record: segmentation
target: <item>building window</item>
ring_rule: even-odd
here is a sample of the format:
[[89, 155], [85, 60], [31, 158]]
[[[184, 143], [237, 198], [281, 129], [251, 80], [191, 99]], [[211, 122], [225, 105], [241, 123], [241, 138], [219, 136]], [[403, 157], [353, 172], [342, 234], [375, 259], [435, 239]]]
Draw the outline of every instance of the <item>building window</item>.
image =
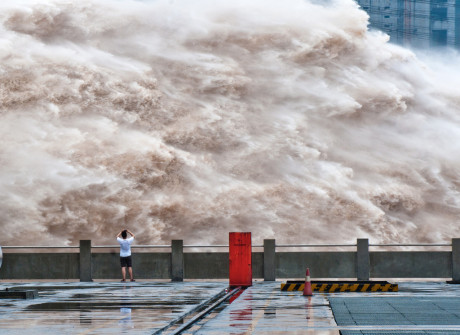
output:
[[445, 7], [441, 7], [437, 8], [432, 8], [431, 11], [431, 19], [434, 20], [439, 21], [443, 21], [447, 20], [447, 8]]
[[447, 44], [447, 30], [432, 30], [431, 43], [432, 46], [446, 46]]

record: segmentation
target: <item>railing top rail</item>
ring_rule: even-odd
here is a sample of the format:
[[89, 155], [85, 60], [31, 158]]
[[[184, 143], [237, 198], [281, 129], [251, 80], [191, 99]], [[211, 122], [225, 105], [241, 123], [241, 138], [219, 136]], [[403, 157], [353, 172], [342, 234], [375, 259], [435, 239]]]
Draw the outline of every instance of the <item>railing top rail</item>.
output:
[[[183, 245], [183, 248], [227, 248], [230, 246], [228, 245]], [[131, 245], [131, 248], [171, 248], [171, 245]], [[92, 248], [117, 248], [120, 246], [118, 245], [104, 245], [100, 246], [92, 246]], [[263, 245], [252, 245], [253, 249], [255, 247], [263, 247]]]
[[[131, 245], [131, 248], [171, 248], [171, 245]], [[91, 246], [91, 248], [118, 248], [121, 246], [119, 245], [103, 245], [99, 246]]]
[[276, 244], [276, 247], [356, 247], [356, 244]]
[[[452, 247], [452, 243], [401, 243], [379, 244], [371, 244], [370, 242], [369, 247]], [[358, 244], [276, 244], [275, 247], [290, 248], [319, 248], [342, 247], [356, 247]], [[81, 246], [0, 246], [4, 249], [79, 249]], [[183, 245], [183, 248], [228, 248], [230, 245]], [[171, 248], [171, 245], [132, 245], [131, 248]], [[99, 245], [91, 246], [91, 248], [119, 248], [119, 244], [115, 245]], [[262, 245], [252, 245], [252, 248], [260, 248], [265, 247]]]
[[[183, 245], [184, 248], [227, 248], [230, 246], [228, 245]], [[260, 248], [265, 247], [262, 245], [252, 245], [252, 248]]]
[[404, 247], [409, 246], [431, 246], [429, 247], [441, 246], [445, 247], [448, 246], [452, 246], [452, 244], [448, 243], [443, 244], [439, 243], [440, 244], [428, 243], [420, 243], [416, 244], [369, 244], [369, 246], [383, 247], [394, 246], [400, 246]]
[[230, 246], [228, 245], [183, 245], [184, 248], [227, 248]]
[[4, 249], [73, 249], [71, 248], [76, 249], [81, 248], [78, 246], [1, 246], [3, 250]]

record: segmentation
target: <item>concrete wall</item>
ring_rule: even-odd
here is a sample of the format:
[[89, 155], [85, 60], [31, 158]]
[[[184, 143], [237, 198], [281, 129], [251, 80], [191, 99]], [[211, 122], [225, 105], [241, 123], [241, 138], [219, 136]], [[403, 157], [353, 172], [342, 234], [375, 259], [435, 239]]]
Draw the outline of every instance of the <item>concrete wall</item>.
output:
[[356, 277], [356, 253], [352, 252], [284, 252], [280, 253], [276, 253], [276, 278], [305, 278], [306, 270], [307, 266], [310, 269], [312, 278], [349, 278]]
[[452, 256], [450, 252], [370, 252], [370, 273], [371, 277], [380, 278], [452, 278]]
[[3, 253], [3, 263], [0, 272], [0, 279], [79, 279], [79, 253]]
[[[356, 251], [332, 252], [275, 252], [275, 240], [266, 240], [264, 244], [265, 252], [253, 252], [252, 257], [253, 279], [263, 278], [268, 281], [277, 279], [296, 278], [304, 278], [306, 267], [310, 268], [311, 278], [356, 278], [363, 280], [374, 278], [443, 278], [460, 281], [460, 239], [452, 239], [452, 251], [411, 251], [399, 252], [391, 251], [369, 252], [368, 239], [358, 239]], [[84, 282], [94, 279], [117, 279], [121, 277], [118, 252], [92, 252], [90, 243], [80, 243], [81, 253], [20, 253], [4, 252], [2, 266], [0, 270], [0, 279], [79, 279]], [[228, 252], [183, 252], [183, 244], [176, 241], [176, 247], [169, 252], [147, 253], [133, 251], [133, 266], [135, 277], [139, 279], [171, 279], [177, 281], [188, 279], [227, 279], [229, 274]]]
[[[132, 257], [133, 265], [133, 271], [136, 279], [171, 279], [171, 253], [133, 253]], [[121, 277], [120, 258], [119, 253], [92, 253], [92, 279], [120, 279]]]

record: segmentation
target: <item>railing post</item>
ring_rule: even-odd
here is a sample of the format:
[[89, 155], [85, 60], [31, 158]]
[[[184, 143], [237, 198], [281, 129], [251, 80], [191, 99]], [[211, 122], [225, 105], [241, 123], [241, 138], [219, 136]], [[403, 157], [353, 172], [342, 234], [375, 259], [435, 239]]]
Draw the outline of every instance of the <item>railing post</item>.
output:
[[453, 238], [452, 241], [452, 281], [455, 282], [459, 282], [460, 284], [460, 238]]
[[370, 277], [370, 265], [369, 244], [369, 239], [357, 239], [357, 280], [368, 281]]
[[91, 282], [92, 280], [92, 264], [91, 257], [92, 259], [91, 252], [91, 240], [80, 240], [80, 248], [79, 261], [80, 263], [79, 272], [80, 281], [83, 282]]
[[276, 274], [275, 273], [275, 250], [276, 246], [275, 243], [275, 239], [264, 239], [264, 251], [263, 255], [264, 263], [263, 270], [264, 268], [264, 281], [275, 281]]
[[182, 282], [184, 278], [184, 267], [183, 244], [183, 240], [172, 240], [171, 245], [171, 280], [175, 282]]

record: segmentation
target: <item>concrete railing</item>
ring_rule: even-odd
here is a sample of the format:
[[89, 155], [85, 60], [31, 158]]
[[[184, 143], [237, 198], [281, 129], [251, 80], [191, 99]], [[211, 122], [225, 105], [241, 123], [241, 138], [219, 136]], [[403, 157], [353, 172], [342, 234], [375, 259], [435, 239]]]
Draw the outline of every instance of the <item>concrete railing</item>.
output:
[[[368, 239], [358, 239], [356, 244], [326, 245], [277, 245], [275, 239], [265, 239], [263, 245], [253, 245], [252, 261], [253, 277], [270, 281], [289, 278], [304, 278], [306, 266], [310, 268], [312, 278], [355, 278], [359, 280], [402, 278], [445, 278], [460, 282], [460, 239], [452, 239], [452, 244], [369, 244]], [[91, 240], [81, 240], [79, 246], [59, 247], [3, 246], [3, 265], [0, 270], [0, 279], [78, 279], [82, 281], [91, 281], [95, 279], [116, 279], [120, 277], [118, 245], [92, 246]], [[174, 281], [181, 281], [185, 279], [227, 279], [229, 270], [228, 251], [195, 251], [202, 248], [209, 249], [228, 248], [228, 245], [184, 245], [183, 240], [173, 240], [170, 245], [141, 245], [133, 246], [133, 268], [136, 279], [170, 279]], [[28, 252], [36, 249], [78, 249], [78, 252]], [[400, 247], [404, 249], [422, 247], [422, 251], [405, 250], [397, 251], [384, 249]], [[152, 253], [150, 249], [161, 249]]]

